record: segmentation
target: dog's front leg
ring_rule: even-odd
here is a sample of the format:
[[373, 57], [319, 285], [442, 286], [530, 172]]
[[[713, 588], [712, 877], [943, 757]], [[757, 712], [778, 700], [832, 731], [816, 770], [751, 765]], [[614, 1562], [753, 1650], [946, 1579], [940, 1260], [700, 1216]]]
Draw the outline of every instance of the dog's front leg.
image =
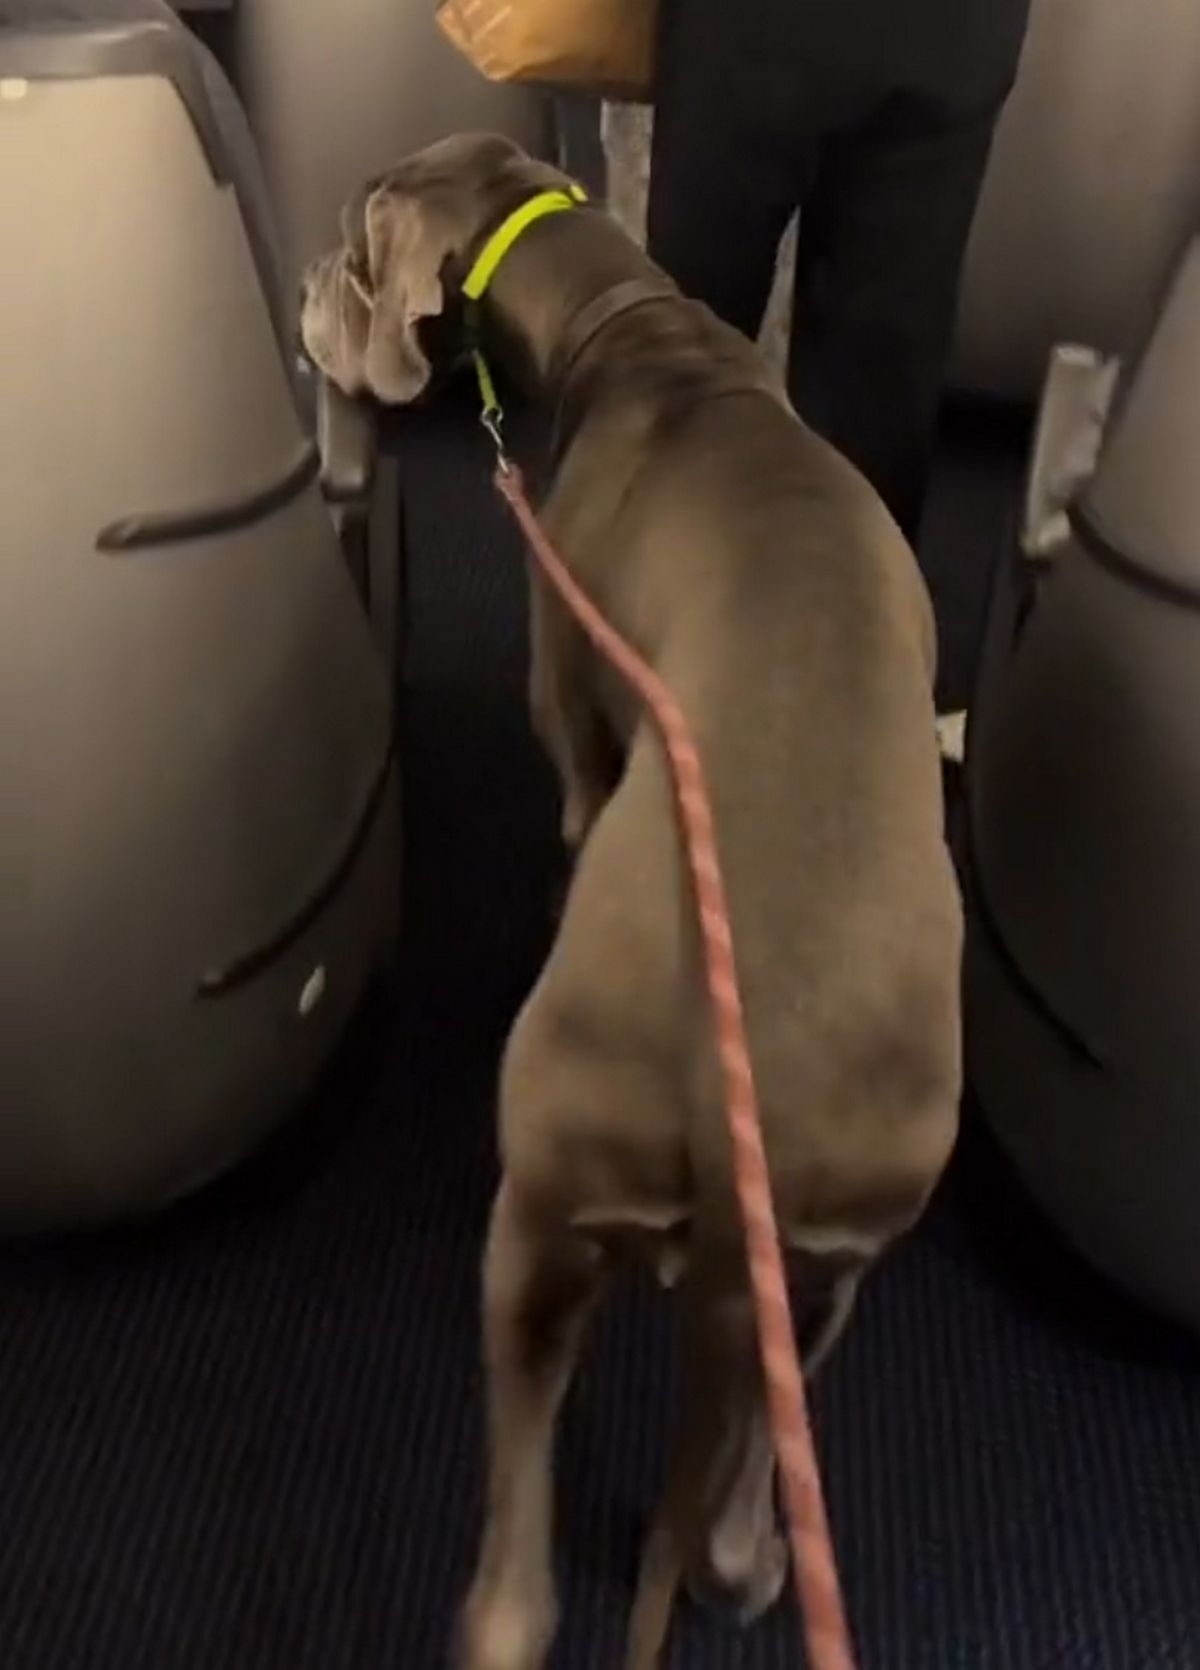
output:
[[530, 707], [534, 727], [558, 772], [563, 792], [562, 831], [566, 845], [577, 849], [613, 791], [620, 771], [619, 751], [601, 715], [589, 697], [589, 661], [592, 652], [583, 634], [541, 576], [535, 573], [531, 587], [531, 638]]
[[478, 1567], [465, 1611], [462, 1670], [541, 1670], [557, 1624], [552, 1571], [552, 1460], [556, 1416], [577, 1360], [584, 1328], [603, 1275], [602, 1254], [571, 1230], [549, 1226], [543, 1216], [523, 1203], [507, 1181], [500, 1189], [493, 1213], [484, 1270], [485, 1348], [488, 1383], [489, 1472], [487, 1516]]

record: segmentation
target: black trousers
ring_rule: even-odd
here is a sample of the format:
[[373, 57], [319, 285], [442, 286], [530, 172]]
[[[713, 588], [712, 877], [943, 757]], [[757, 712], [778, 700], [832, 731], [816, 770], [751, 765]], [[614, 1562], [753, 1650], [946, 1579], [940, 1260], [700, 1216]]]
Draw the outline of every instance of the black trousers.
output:
[[607, 164], [602, 135], [602, 105], [597, 98], [569, 92], [558, 95], [555, 100], [555, 118], [558, 143], [558, 164], [583, 186], [596, 201], [603, 202], [607, 194]]
[[684, 288], [749, 336], [757, 335], [768, 302], [781, 236], [798, 207], [800, 222], [794, 318], [788, 372], [790, 394], [800, 414], [864, 471], [915, 544], [926, 491], [963, 260], [998, 116], [1014, 78], [1026, 24], [1028, 0], [663, 0], [649, 214], [650, 253]]

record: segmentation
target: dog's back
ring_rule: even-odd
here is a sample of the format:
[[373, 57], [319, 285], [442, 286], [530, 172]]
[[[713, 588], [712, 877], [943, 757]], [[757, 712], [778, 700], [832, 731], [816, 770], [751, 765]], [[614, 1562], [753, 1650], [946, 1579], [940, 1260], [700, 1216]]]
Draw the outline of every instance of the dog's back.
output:
[[[959, 1081], [958, 972], [961, 927], [957, 892], [942, 833], [939, 769], [933, 721], [932, 615], [912, 554], [867, 484], [763, 388], [752, 385], [757, 359], [698, 309], [659, 329], [609, 350], [628, 369], [624, 391], [611, 382], [569, 450], [549, 510], [551, 525], [579, 578], [617, 628], [653, 662], [685, 709], [701, 749], [713, 805], [772, 1172], [787, 1233], [797, 1244], [881, 1247], [917, 1215], [954, 1139]], [[599, 1076], [652, 1072], [656, 1112], [631, 1093], [606, 1095], [601, 1145], [655, 1151], [655, 1212], [668, 1216], [676, 1190], [714, 1189], [728, 1199], [728, 1161], [689, 879], [659, 740], [606, 668], [594, 666], [595, 695], [630, 748], [625, 774], [584, 848], [541, 998], [569, 1035], [588, 1035]], [[678, 331], [721, 343], [710, 401], [657, 376], [659, 355], [679, 374]], [[631, 456], [631, 424], [643, 441], [633, 469], [613, 462]], [[613, 514], [593, 523], [596, 497], [613, 500]], [[739, 392], [740, 354], [751, 372]]]

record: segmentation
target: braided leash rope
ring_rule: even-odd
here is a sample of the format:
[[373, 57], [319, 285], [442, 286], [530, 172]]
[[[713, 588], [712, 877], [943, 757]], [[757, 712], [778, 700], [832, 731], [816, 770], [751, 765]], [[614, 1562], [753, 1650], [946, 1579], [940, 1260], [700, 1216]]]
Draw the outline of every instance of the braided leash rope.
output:
[[658, 726], [670, 763], [696, 896], [732, 1145], [736, 1188], [743, 1220], [759, 1342], [792, 1555], [793, 1576], [803, 1618], [810, 1670], [854, 1670], [855, 1660], [838, 1577], [797, 1348], [736, 970], [727, 897], [717, 855], [716, 835], [700, 756], [680, 707], [664, 682], [607, 622], [569, 572], [546, 535], [528, 499], [520, 471], [500, 447], [495, 485], [511, 510], [537, 562], [593, 644], [638, 694]]

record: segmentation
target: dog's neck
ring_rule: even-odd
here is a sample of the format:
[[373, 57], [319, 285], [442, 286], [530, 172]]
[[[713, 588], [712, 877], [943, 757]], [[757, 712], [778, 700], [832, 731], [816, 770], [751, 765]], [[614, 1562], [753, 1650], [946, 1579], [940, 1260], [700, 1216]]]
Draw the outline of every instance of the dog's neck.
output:
[[505, 258], [492, 281], [481, 310], [482, 347], [506, 379], [514, 383], [527, 398], [555, 407], [561, 398], [572, 355], [563, 352], [575, 328], [591, 305], [629, 280], [652, 280], [657, 276], [664, 288], [667, 284], [611, 218], [594, 210], [583, 209], [545, 219], [531, 227]]

